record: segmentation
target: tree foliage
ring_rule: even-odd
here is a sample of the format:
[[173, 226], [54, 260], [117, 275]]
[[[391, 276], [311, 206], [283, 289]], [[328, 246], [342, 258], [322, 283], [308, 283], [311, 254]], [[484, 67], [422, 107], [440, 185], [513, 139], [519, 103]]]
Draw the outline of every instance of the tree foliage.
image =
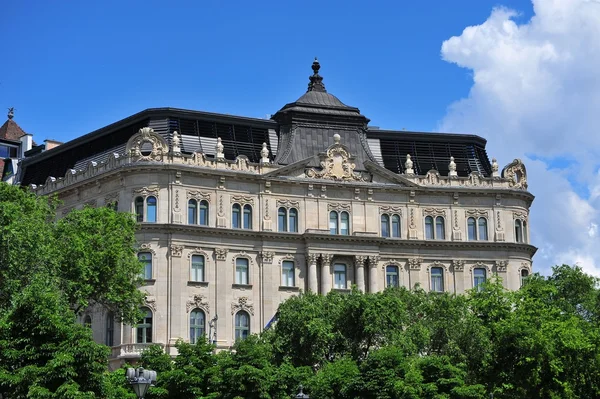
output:
[[499, 279], [490, 280], [480, 289], [461, 295], [426, 293], [422, 290], [390, 289], [374, 294], [364, 294], [356, 290], [346, 294], [333, 292], [326, 296], [309, 293], [291, 298], [280, 306], [275, 326], [262, 334], [236, 343], [233, 350], [213, 354], [208, 344], [177, 344], [181, 355], [173, 361], [158, 348], [143, 356], [146, 365], [164, 370], [148, 398], [291, 398], [301, 383], [314, 399], [425, 399], [493, 398], [600, 398], [600, 317], [598, 280], [583, 273], [579, 267], [563, 266], [554, 267], [552, 277], [531, 276], [519, 291], [511, 292], [504, 289]]

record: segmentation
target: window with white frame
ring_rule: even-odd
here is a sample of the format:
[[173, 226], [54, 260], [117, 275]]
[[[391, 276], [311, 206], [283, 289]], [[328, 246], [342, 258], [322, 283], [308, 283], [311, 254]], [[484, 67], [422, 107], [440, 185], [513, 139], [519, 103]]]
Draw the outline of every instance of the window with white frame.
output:
[[330, 233], [338, 235], [350, 235], [350, 220], [349, 213], [345, 211], [339, 212], [335, 211], [331, 211], [330, 214], [329, 227], [330, 225]]
[[205, 313], [200, 309], [195, 308], [190, 314], [190, 344], [196, 344], [205, 334]]
[[381, 233], [382, 237], [386, 237], [399, 238], [400, 236], [400, 216], [396, 214], [389, 215], [387, 214], [381, 214]]
[[201, 282], [205, 281], [205, 256], [196, 254], [191, 256], [191, 260], [190, 281], [197, 282]]
[[287, 260], [282, 262], [282, 271], [281, 269], [282, 275], [282, 286], [290, 287], [294, 287], [295, 285], [295, 277], [294, 262], [290, 260]]
[[389, 265], [387, 266], [386, 267], [386, 287], [392, 287], [396, 288], [399, 287], [399, 270], [398, 266], [394, 265]]
[[145, 197], [139, 196], [135, 198], [134, 205], [136, 217], [137, 222], [144, 222], [155, 223], [157, 220], [157, 200], [155, 196], [151, 196]]
[[488, 240], [488, 234], [487, 219], [484, 217], [474, 218], [476, 217], [469, 217], [467, 220], [467, 226], [468, 240], [473, 241], [475, 240], [486, 241]]
[[207, 201], [203, 200], [199, 201], [195, 199], [190, 199], [188, 202], [188, 224], [208, 225], [208, 212], [209, 206]]
[[334, 288], [339, 289], [346, 289], [347, 287], [346, 265], [337, 263], [335, 264], [334, 265]]
[[235, 340], [241, 340], [245, 339], [249, 336], [250, 332], [250, 317], [247, 312], [242, 310], [236, 313], [235, 318]]
[[141, 310], [143, 315], [142, 318], [136, 327], [136, 343], [152, 343], [152, 330], [153, 318], [152, 311], [148, 308], [142, 308]]
[[235, 283], [240, 284], [249, 285], [249, 260], [246, 258], [237, 258], [235, 265]]
[[142, 264], [143, 266], [141, 274], [141, 278], [145, 280], [151, 280], [153, 277], [152, 253], [150, 252], [139, 252], [138, 255], [138, 259]]
[[483, 282], [484, 284], [486, 280], [486, 269], [484, 268], [474, 268], [473, 271], [473, 285], [475, 289], [481, 290], [482, 286]]
[[280, 207], [278, 210], [278, 231], [283, 232], [298, 232], [298, 211], [294, 208], [288, 209], [284, 207]]
[[425, 239], [445, 240], [445, 221], [442, 216], [438, 216], [434, 218], [433, 216], [425, 216]]
[[443, 292], [444, 290], [444, 279], [443, 268], [441, 267], [431, 267], [430, 271], [431, 285], [431, 291], [434, 292]]

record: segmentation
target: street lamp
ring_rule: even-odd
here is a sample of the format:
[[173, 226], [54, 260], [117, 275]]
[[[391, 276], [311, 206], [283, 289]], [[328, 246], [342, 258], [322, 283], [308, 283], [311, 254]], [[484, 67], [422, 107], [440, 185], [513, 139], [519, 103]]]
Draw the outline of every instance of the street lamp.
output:
[[294, 397], [297, 399], [309, 399], [309, 395], [304, 393], [303, 392], [303, 387], [301, 384], [299, 387], [299, 393]]
[[128, 381], [133, 387], [134, 391], [139, 399], [143, 399], [149, 387], [156, 381], [157, 373], [151, 370], [145, 370], [141, 367], [136, 369], [132, 368], [128, 368], [126, 373], [126, 377]]

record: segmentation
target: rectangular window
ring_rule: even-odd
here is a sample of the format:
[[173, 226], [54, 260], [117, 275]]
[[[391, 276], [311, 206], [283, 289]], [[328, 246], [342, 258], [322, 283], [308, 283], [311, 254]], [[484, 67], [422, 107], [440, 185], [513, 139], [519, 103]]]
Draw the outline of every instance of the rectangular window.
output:
[[200, 282], [204, 281], [204, 256], [200, 255], [192, 255], [191, 272], [191, 281]]
[[442, 292], [444, 291], [443, 282], [443, 269], [439, 267], [432, 267], [431, 270], [431, 291], [436, 292]]
[[386, 269], [386, 281], [387, 287], [399, 287], [398, 268], [395, 266], [387, 266]]
[[282, 264], [282, 284], [283, 286], [294, 287], [295, 285], [294, 266], [294, 262], [290, 261], [284, 261]]
[[346, 266], [343, 264], [335, 264], [334, 267], [334, 288], [339, 289], [344, 289], [347, 287], [346, 274]]
[[139, 261], [143, 264], [143, 269], [141, 273], [142, 280], [143, 279], [148, 280], [152, 279], [152, 254], [148, 252], [140, 252], [142, 253], [138, 253], [138, 257]]
[[244, 258], [237, 258], [236, 263], [235, 280], [236, 284], [249, 284], [248, 271], [249, 263], [248, 259]]
[[485, 269], [481, 268], [475, 268], [474, 271], [474, 288], [481, 289], [481, 285], [486, 281], [486, 273]]

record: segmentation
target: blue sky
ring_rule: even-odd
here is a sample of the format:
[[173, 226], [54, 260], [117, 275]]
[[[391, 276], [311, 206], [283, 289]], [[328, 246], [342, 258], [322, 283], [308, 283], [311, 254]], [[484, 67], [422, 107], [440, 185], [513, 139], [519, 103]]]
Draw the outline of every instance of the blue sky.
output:
[[0, 106], [17, 108], [15, 121], [38, 139], [68, 140], [149, 107], [169, 106], [264, 118], [305, 92], [313, 56], [319, 56], [327, 88], [347, 104], [356, 106], [379, 127], [429, 131], [435, 130], [448, 105], [466, 95], [472, 83], [470, 72], [443, 61], [439, 53], [442, 42], [451, 36], [460, 34], [464, 27], [484, 22], [494, 6], [502, 5], [517, 9], [525, 20], [533, 13], [530, 1], [459, 0], [426, 2], [366, 2], [362, 1], [300, 2], [263, 1], [255, 2], [183, 1], [167, 6], [165, 1], [123, 1], [77, 2], [16, 1], [4, 3], [0, 36], [4, 38], [5, 61], [0, 64]]

